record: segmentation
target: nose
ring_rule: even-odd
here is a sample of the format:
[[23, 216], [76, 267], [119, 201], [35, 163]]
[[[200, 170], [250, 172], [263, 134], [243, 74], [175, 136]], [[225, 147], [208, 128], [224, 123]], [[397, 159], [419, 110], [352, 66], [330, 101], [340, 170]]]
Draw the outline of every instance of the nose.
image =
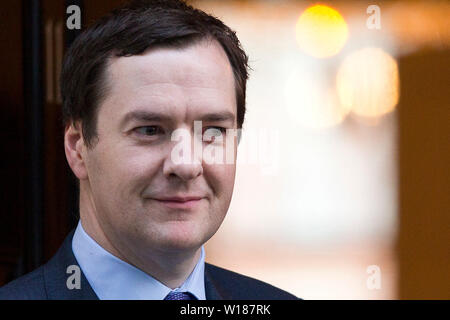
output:
[[184, 181], [188, 181], [194, 179], [199, 176], [203, 174], [203, 169], [202, 164], [198, 161], [194, 161], [193, 163], [187, 164], [182, 163], [180, 164], [176, 164], [170, 160], [165, 162], [163, 171], [166, 177], [171, 177], [176, 176]]
[[[202, 155], [198, 152], [191, 152], [194, 150], [194, 146], [190, 147], [185, 145], [185, 148], [181, 151], [182, 155], [180, 159], [179, 153], [180, 149], [175, 146], [167, 156], [164, 161], [163, 170], [163, 174], [168, 178], [176, 176], [177, 177], [184, 181], [192, 180], [203, 174]], [[191, 156], [190, 157], [185, 154], [185, 152], [190, 152]]]

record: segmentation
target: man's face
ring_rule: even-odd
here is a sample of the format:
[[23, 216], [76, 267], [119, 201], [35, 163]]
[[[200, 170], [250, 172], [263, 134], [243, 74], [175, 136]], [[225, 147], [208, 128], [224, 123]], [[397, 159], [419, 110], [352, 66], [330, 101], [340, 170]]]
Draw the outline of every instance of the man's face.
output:
[[[94, 138], [93, 149], [85, 149], [84, 160], [88, 177], [79, 185], [87, 190], [89, 211], [95, 212], [95, 218], [106, 237], [120, 250], [148, 250], [174, 251], [189, 249], [197, 249], [215, 233], [224, 219], [231, 200], [235, 176], [235, 161], [231, 164], [208, 164], [193, 155], [191, 163], [176, 164], [171, 157], [172, 150], [179, 142], [171, 140], [171, 132], [176, 129], [186, 129], [191, 133], [193, 142], [194, 121], [203, 119], [208, 115], [232, 115], [232, 120], [202, 120], [203, 131], [210, 127], [236, 128], [236, 102], [233, 72], [225, 53], [217, 42], [201, 42], [183, 49], [164, 48], [153, 49], [141, 55], [113, 58], [107, 69], [108, 89], [106, 98], [99, 108], [97, 120], [98, 140]], [[172, 197], [194, 197], [202, 199], [186, 203], [162, 201]], [[209, 142], [200, 141], [204, 149]], [[237, 143], [235, 139], [234, 150], [236, 154]]]

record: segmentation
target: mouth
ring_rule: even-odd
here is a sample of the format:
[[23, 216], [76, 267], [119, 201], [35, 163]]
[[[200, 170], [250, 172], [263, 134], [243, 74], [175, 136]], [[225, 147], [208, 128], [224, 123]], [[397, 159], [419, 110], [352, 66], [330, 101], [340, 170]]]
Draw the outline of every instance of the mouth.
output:
[[197, 207], [204, 198], [192, 198], [190, 199], [168, 199], [170, 200], [164, 199], [153, 199], [157, 202], [169, 208], [176, 209], [193, 209]]

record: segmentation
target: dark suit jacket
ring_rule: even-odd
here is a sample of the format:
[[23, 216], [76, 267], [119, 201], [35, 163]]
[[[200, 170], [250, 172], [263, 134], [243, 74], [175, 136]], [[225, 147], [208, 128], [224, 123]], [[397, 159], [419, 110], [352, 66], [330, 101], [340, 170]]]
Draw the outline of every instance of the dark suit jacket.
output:
[[[81, 270], [81, 289], [68, 289], [66, 283], [68, 278], [71, 274], [66, 273], [67, 267], [71, 265], [79, 265], [72, 251], [72, 239], [74, 232], [73, 230], [67, 237], [58, 251], [48, 263], [0, 288], [0, 300], [12, 299], [29, 300], [27, 299], [40, 300], [73, 300], [77, 299], [86, 300], [94, 300], [98, 298], [85, 277]], [[294, 296], [286, 292], [261, 281], [244, 276], [206, 263], [205, 266], [205, 282], [206, 296], [207, 300], [218, 300], [222, 299], [233, 300], [286, 300], [299, 299]]]

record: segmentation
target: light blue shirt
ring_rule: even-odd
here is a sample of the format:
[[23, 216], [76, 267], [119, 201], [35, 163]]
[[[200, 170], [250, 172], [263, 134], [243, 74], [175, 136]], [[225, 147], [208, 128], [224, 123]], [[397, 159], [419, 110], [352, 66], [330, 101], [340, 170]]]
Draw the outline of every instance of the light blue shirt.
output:
[[[101, 300], [163, 300], [172, 289], [166, 286], [154, 278], [137, 268], [116, 257], [104, 249], [84, 231], [80, 221], [79, 221], [72, 240], [72, 248], [76, 259], [83, 273], [94, 291]], [[173, 291], [189, 292], [195, 296], [198, 300], [206, 300], [204, 280], [205, 256], [203, 245], [201, 248], [201, 255], [193, 271], [182, 285]]]

